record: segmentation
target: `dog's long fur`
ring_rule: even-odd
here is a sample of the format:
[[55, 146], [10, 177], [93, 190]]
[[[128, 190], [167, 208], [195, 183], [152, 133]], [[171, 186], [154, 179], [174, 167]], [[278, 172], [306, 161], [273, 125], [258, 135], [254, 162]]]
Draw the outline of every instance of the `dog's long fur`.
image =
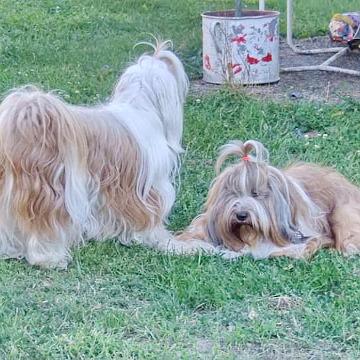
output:
[[[261, 143], [251, 140], [244, 143], [235, 141], [223, 147], [216, 165], [218, 175], [211, 186], [203, 213], [194, 220], [187, 230], [177, 237], [182, 240], [196, 239], [208, 241], [214, 244], [223, 244], [225, 247], [243, 254], [252, 254], [256, 259], [282, 255], [297, 258], [305, 258], [312, 255], [318, 249], [324, 247], [334, 247], [345, 255], [360, 253], [360, 189], [332, 169], [304, 163], [294, 165], [284, 170], [280, 170], [268, 164], [268, 152]], [[220, 169], [229, 156], [238, 156], [241, 160], [226, 168], [220, 174]]]
[[26, 258], [29, 263], [50, 267], [66, 267], [70, 257], [70, 248], [89, 239], [104, 239], [116, 237], [124, 244], [134, 241], [165, 250], [179, 252], [190, 252], [205, 246], [195, 242], [190, 245], [175, 240], [163, 227], [175, 199], [174, 180], [179, 164], [183, 121], [183, 105], [188, 87], [188, 80], [180, 60], [168, 49], [166, 42], [154, 45], [154, 55], [142, 55], [136, 63], [128, 67], [117, 83], [109, 102], [96, 107], [76, 106], [68, 104], [52, 93], [47, 93], [29, 85], [11, 92], [3, 101], [0, 107], [0, 257]]

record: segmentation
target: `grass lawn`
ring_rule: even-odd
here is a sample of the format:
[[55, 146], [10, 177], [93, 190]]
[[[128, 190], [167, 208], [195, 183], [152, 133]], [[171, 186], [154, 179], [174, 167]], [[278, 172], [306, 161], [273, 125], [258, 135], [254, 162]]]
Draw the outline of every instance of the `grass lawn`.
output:
[[[0, 359], [280, 359], [360, 359], [360, 258], [345, 259], [332, 251], [321, 252], [308, 262], [280, 259], [255, 261], [247, 257], [233, 263], [214, 257], [171, 257], [138, 247], [127, 248], [110, 241], [102, 243], [93, 243], [75, 252], [74, 260], [67, 272], [39, 270], [20, 261], [0, 261]], [[200, 74], [200, 22], [198, 14], [203, 10], [228, 7], [233, 1], [109, 0], [15, 1], [3, 0], [0, 5], [0, 92], [25, 83], [37, 83], [46, 88], [62, 89], [63, 98], [74, 103], [97, 103], [109, 95], [118, 73], [136, 54], [132, 47], [134, 43], [148, 38], [146, 33], [151, 32], [172, 39], [193, 78]], [[182, 229], [199, 210], [214, 174], [213, 169], [217, 148], [230, 139], [259, 139], [268, 146], [273, 163], [280, 166], [296, 160], [312, 161], [335, 167], [360, 186], [360, 103], [348, 100], [339, 106], [302, 103], [292, 104], [264, 102], [223, 90], [201, 98], [191, 97], [186, 104], [184, 144], [187, 150], [183, 160], [180, 193], [170, 221], [173, 230]], [[330, 16], [333, 12], [356, 8], [357, 0], [338, 1], [318, 0], [316, 4], [306, 5], [304, 1], [297, 1], [297, 34], [303, 36], [324, 33]], [[314, 139], [305, 139], [300, 135], [313, 129], [323, 135]], [[275, 9], [279, 2], [267, 1]]]

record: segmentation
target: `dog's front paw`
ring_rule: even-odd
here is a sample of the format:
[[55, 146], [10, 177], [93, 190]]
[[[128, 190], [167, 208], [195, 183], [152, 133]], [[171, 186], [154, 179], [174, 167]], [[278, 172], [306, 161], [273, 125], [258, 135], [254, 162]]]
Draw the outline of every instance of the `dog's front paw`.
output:
[[208, 255], [210, 255], [216, 253], [216, 251], [215, 247], [211, 244], [201, 240], [193, 239], [194, 240], [184, 241], [182, 244], [182, 251], [185, 253], [191, 254], [202, 253]]
[[249, 254], [249, 252], [247, 248], [244, 248], [238, 251], [235, 251], [227, 249], [223, 247], [218, 247], [217, 250], [220, 256], [225, 259], [228, 260], [234, 260], [238, 259], [238, 258]]

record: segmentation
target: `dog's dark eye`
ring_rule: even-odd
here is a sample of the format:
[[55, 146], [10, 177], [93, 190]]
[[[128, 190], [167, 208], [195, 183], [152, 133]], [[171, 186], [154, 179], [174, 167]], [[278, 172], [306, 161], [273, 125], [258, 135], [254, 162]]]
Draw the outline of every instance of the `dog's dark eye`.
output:
[[258, 192], [257, 192], [253, 190], [251, 192], [251, 196], [255, 198], [259, 196]]

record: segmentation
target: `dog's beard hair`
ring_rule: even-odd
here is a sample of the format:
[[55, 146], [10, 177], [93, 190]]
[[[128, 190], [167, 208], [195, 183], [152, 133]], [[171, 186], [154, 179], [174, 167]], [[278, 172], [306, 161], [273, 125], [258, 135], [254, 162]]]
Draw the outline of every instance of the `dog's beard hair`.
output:
[[[0, 220], [0, 255], [12, 257], [26, 257], [29, 262], [48, 266], [66, 264], [69, 257], [69, 246], [90, 238], [102, 239], [117, 236], [125, 243], [137, 238], [147, 241], [144, 234], [162, 226], [175, 200], [174, 179], [177, 170], [182, 136], [182, 109], [188, 86], [188, 81], [182, 65], [175, 55], [158, 43], [154, 56], [144, 55], [122, 75], [109, 103], [96, 107], [82, 107], [68, 105], [51, 93], [45, 93], [33, 87], [26, 87], [13, 91], [2, 103], [0, 109], [0, 209], [2, 213]], [[152, 233], [151, 241], [159, 241]]]
[[[271, 241], [278, 246], [282, 246], [299, 241], [302, 237], [313, 238], [322, 233], [330, 233], [325, 214], [309, 197], [295, 180], [281, 171], [267, 164], [267, 152], [257, 142], [246, 142], [245, 147], [256, 147], [256, 151], [259, 161], [242, 161], [225, 169], [215, 180], [210, 190], [207, 202], [205, 206], [205, 213], [208, 219], [206, 223], [206, 231], [210, 239], [217, 244], [222, 244], [234, 250], [240, 250], [244, 245], [253, 246], [260, 241]], [[241, 144], [231, 144], [224, 147], [217, 164], [218, 170], [229, 155], [234, 154], [242, 156], [248, 152]], [[244, 210], [250, 215], [245, 223], [237, 221], [236, 214]]]

